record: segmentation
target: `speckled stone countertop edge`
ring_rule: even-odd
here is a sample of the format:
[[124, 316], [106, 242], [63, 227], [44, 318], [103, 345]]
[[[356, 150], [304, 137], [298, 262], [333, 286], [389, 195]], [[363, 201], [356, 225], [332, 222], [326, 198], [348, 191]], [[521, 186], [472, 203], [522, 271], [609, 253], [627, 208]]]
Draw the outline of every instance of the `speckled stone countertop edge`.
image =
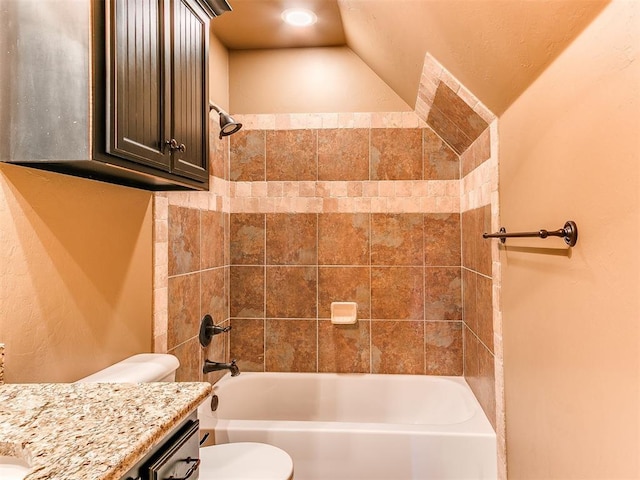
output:
[[166, 424], [156, 434], [148, 433], [147, 438], [143, 438], [137, 448], [124, 458], [119, 466], [115, 470], [111, 476], [105, 478], [105, 480], [118, 480], [134, 466], [157, 444], [176, 426], [185, 419], [190, 413], [194, 411], [209, 394], [212, 386], [207, 383], [208, 387], [205, 393], [198, 397], [198, 399], [186, 405], [170, 418]]
[[121, 384], [7, 384], [0, 386], [0, 455], [15, 455], [27, 461], [33, 468], [24, 480], [119, 480], [176, 426], [198, 407], [211, 391], [210, 383], [191, 382], [175, 383]]

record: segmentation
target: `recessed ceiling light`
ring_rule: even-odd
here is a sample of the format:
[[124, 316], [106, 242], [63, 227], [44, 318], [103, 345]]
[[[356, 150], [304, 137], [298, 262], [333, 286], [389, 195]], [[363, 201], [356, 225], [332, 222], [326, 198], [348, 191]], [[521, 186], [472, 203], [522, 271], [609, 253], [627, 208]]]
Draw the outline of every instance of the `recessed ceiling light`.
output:
[[309, 26], [315, 24], [317, 20], [317, 17], [314, 12], [304, 9], [286, 9], [282, 14], [282, 18], [284, 22], [290, 25], [298, 27]]

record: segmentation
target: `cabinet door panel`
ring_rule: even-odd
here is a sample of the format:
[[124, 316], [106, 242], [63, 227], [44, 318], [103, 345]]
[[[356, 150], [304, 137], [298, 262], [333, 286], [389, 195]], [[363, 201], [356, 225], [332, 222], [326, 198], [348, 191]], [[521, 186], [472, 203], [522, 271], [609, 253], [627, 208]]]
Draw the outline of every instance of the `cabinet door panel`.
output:
[[166, 34], [166, 26], [162, 19], [166, 9], [166, 0], [112, 0], [109, 29], [109, 58], [108, 63], [110, 83], [107, 95], [107, 109], [109, 132], [107, 150], [113, 155], [168, 171], [171, 163], [171, 153], [165, 142], [170, 139], [170, 117], [165, 110], [170, 104], [170, 87], [166, 81], [170, 67], [170, 56], [164, 45]]
[[172, 130], [178, 143], [185, 146], [184, 151], [175, 151], [173, 155], [173, 171], [181, 175], [197, 179], [206, 179], [208, 175], [208, 139], [206, 134], [208, 117], [207, 76], [208, 48], [208, 17], [199, 5], [194, 0], [172, 0], [172, 53], [173, 121]]

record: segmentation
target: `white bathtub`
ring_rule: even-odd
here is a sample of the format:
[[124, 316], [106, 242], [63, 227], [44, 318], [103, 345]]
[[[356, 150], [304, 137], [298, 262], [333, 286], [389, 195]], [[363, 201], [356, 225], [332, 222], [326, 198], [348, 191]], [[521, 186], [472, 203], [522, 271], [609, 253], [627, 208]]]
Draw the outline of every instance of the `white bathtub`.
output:
[[497, 478], [496, 443], [495, 433], [470, 389], [463, 378], [408, 375], [266, 373], [243, 373], [237, 377], [226, 375], [213, 388], [220, 404], [214, 413], [206, 401], [199, 410], [201, 430], [214, 432], [216, 443], [247, 441], [265, 442], [282, 448], [293, 457], [295, 480], [360, 480], [493, 479]]

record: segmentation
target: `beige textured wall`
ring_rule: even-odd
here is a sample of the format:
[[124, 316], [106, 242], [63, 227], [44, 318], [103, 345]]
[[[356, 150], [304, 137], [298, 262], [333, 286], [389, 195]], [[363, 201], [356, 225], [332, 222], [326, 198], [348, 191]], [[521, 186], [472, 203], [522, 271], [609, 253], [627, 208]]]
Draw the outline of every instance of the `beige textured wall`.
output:
[[[225, 110], [229, 110], [229, 57], [228, 50], [220, 42], [213, 32], [211, 32], [209, 46], [209, 99], [216, 104]], [[215, 17], [212, 22], [216, 21]]]
[[408, 111], [413, 110], [348, 47], [331, 47], [326, 48], [312, 48], [232, 51], [229, 56], [231, 113], [253, 114], [270, 113], [364, 112]]
[[[510, 247], [502, 253], [502, 292], [507, 443], [509, 478], [564, 479], [640, 479], [640, 266], [638, 248], [640, 244], [640, 62], [637, 54], [640, 44], [640, 2], [615, 0], [500, 118], [500, 180], [501, 224], [511, 231], [559, 227], [568, 219], [576, 220], [580, 233], [578, 244], [565, 256], [561, 239], [508, 241]], [[521, 251], [513, 248], [518, 245], [532, 247]]]
[[72, 381], [132, 354], [151, 350], [151, 285], [151, 194], [143, 191], [15, 166], [0, 164], [0, 308], [0, 341], [6, 344], [5, 380], [10, 383]]

